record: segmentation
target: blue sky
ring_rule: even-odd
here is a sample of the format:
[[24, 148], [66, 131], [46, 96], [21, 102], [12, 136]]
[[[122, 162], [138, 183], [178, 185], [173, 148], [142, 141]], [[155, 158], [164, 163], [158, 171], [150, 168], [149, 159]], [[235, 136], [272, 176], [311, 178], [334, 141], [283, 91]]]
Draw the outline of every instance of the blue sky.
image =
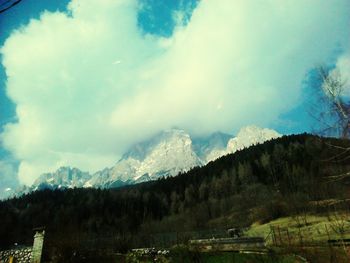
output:
[[310, 99], [308, 76], [317, 65], [326, 64], [342, 70], [348, 65], [350, 3], [345, 0], [339, 0], [320, 4], [318, 0], [300, 2], [275, 0], [265, 2], [232, 0], [212, 1], [170, 1], [142, 0], [137, 1], [87, 0], [75, 0], [67, 7], [70, 1], [54, 0], [46, 1], [25, 0], [0, 16], [0, 41], [2, 61], [0, 68], [0, 123], [2, 144], [0, 169], [4, 167], [0, 180], [3, 187], [14, 185], [18, 166], [20, 183], [30, 183], [42, 172], [52, 170], [62, 165], [77, 166], [86, 170], [93, 171], [113, 164], [127, 147], [136, 141], [144, 139], [160, 130], [175, 126], [181, 127], [198, 136], [219, 130], [233, 134], [242, 126], [252, 124], [273, 128], [284, 134], [310, 132], [313, 125], [312, 120], [307, 112], [307, 103]]

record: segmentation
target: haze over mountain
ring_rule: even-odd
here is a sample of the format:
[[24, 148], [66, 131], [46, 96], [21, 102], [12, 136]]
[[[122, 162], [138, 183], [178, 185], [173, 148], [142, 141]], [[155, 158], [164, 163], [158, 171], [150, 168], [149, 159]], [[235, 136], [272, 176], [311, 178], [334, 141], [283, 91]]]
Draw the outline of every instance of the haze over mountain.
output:
[[140, 142], [132, 146], [113, 167], [103, 169], [93, 174], [81, 171], [77, 168], [65, 167], [61, 167], [57, 171], [42, 174], [31, 186], [22, 188], [19, 192], [23, 193], [41, 189], [49, 188], [51, 189], [89, 187], [108, 188], [154, 180], [167, 176], [173, 176], [197, 166], [201, 166], [222, 156], [265, 141], [282, 136], [279, 133], [271, 129], [261, 128], [252, 125], [242, 128], [235, 137], [225, 133], [217, 132], [205, 137], [197, 138], [193, 138], [183, 130], [179, 129], [171, 129], [163, 131], [145, 141]]

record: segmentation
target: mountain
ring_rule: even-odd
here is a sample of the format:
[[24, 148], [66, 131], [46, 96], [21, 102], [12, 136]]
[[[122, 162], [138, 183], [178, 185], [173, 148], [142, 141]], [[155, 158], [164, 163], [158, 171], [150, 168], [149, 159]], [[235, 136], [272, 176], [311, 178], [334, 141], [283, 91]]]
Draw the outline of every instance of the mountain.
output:
[[76, 168], [64, 167], [60, 167], [56, 172], [52, 173], [46, 173], [41, 175], [34, 183], [38, 188], [55, 188], [53, 187], [62, 188], [60, 187], [74, 188], [83, 187], [87, 180], [91, 179], [91, 175]]
[[192, 141], [189, 135], [182, 130], [172, 129], [160, 133], [148, 140], [135, 145], [127, 152], [123, 156], [113, 168], [108, 168], [94, 174], [90, 180], [86, 182], [85, 187], [93, 186], [102, 187], [109, 187], [117, 182], [129, 184], [132, 183], [153, 180], [166, 176], [174, 176], [180, 172], [186, 171], [192, 168], [203, 164], [192, 148]]
[[[127, 250], [136, 247], [166, 246], [171, 247], [181, 240], [200, 238], [207, 235], [213, 236], [211, 230], [217, 230], [225, 235], [227, 227], [246, 227], [263, 224], [279, 218], [290, 218], [290, 223], [295, 225], [295, 218], [304, 218], [306, 213], [318, 217], [340, 215], [348, 213], [350, 195], [349, 190], [350, 178], [343, 175], [350, 171], [350, 162], [344, 149], [350, 148], [350, 141], [331, 138], [324, 138], [305, 134], [280, 137], [222, 157], [205, 165], [176, 176], [126, 187], [109, 189], [80, 188], [57, 191], [34, 191], [25, 196], [0, 202], [0, 246], [6, 247], [16, 242], [20, 244], [32, 242], [33, 226], [45, 226], [47, 244], [53, 246], [50, 250], [55, 256], [63, 255], [69, 251], [82, 253], [88, 249], [96, 249], [96, 244], [111, 251]], [[158, 143], [154, 143], [148, 152], [149, 147], [145, 147], [147, 154], [139, 158], [145, 160], [154, 149], [159, 149]], [[68, 180], [73, 171], [68, 169], [64, 177]], [[298, 241], [300, 232], [290, 239]], [[58, 262], [71, 262], [72, 256], [67, 259]], [[312, 242], [308, 237], [309, 230], [303, 236]], [[328, 239], [325, 231], [321, 236]], [[335, 157], [339, 158], [337, 162], [333, 162]], [[61, 245], [63, 250], [57, 250]]]
[[236, 137], [230, 139], [228, 142], [226, 151], [228, 152], [226, 153], [233, 153], [237, 151], [248, 147], [253, 145], [260, 144], [268, 140], [274, 139], [279, 137], [282, 135], [277, 132], [273, 130], [265, 128], [261, 128], [256, 126], [251, 125], [253, 126], [248, 126], [241, 129], [238, 133]]
[[220, 132], [216, 132], [206, 137], [196, 138], [193, 139], [193, 149], [199, 157], [204, 162], [202, 163], [207, 163], [220, 157], [226, 154], [227, 146], [228, 141], [232, 138], [232, 135], [227, 134]]
[[84, 172], [76, 168], [66, 167], [61, 167], [53, 173], [45, 173], [39, 176], [34, 182], [31, 186], [23, 186], [16, 192], [21, 194], [30, 192], [38, 190], [49, 189], [73, 188], [80, 188], [84, 186], [87, 181], [91, 179], [91, 175], [87, 172]]
[[86, 187], [109, 188], [116, 187], [154, 180], [164, 177], [177, 175], [181, 172], [185, 172], [194, 167], [202, 166], [222, 156], [265, 141], [282, 136], [274, 130], [260, 128], [256, 126], [248, 126], [241, 129], [238, 133], [236, 137], [221, 132], [217, 132], [205, 137], [200, 137], [192, 138], [189, 134], [182, 130], [178, 129], [170, 129], [159, 133], [147, 140], [138, 143], [132, 146], [113, 167], [103, 169], [91, 175], [76, 168], [64, 167], [59, 168], [56, 172], [42, 174], [34, 183], [31, 187], [22, 189], [20, 193], [47, 188], [73, 188]]

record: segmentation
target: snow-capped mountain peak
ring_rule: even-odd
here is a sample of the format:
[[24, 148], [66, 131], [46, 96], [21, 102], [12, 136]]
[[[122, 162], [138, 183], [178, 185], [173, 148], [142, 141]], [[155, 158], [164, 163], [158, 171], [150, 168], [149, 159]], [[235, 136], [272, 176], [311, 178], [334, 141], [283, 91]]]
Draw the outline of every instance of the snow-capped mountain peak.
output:
[[83, 187], [86, 181], [92, 178], [88, 172], [83, 172], [77, 168], [65, 167], [60, 167], [58, 170], [52, 173], [47, 173], [43, 174], [37, 179], [35, 181], [33, 185], [37, 188], [55, 188], [60, 186], [63, 187], [73, 188], [78, 187]]
[[220, 132], [216, 132], [206, 137], [198, 138], [194, 139], [193, 142], [194, 150], [196, 153], [201, 159], [203, 163], [207, 163], [220, 157], [226, 154], [226, 150], [228, 141], [232, 138], [232, 135], [227, 134]]
[[192, 141], [189, 134], [182, 130], [173, 129], [166, 131], [160, 135], [160, 140], [156, 140], [156, 143], [153, 144], [147, 156], [142, 162], [136, 173], [135, 180], [147, 173], [152, 178], [157, 175], [158, 178], [161, 175], [169, 175], [174, 176], [180, 172], [185, 171], [195, 166], [201, 165], [202, 163], [198, 156], [195, 153], [192, 148]]
[[182, 130], [176, 129], [171, 129], [162, 132], [143, 142], [136, 144], [130, 148], [116, 164], [115, 166], [104, 172], [98, 172], [92, 176], [91, 180], [88, 181], [86, 186], [91, 185], [98, 185], [103, 186], [118, 181], [124, 182], [131, 181], [142, 181], [156, 179], [163, 176], [174, 176], [180, 172], [185, 171], [195, 166], [201, 165], [202, 162], [194, 152], [192, 148], [192, 142], [189, 134]]
[[253, 125], [249, 126], [247, 126], [243, 128], [241, 128], [236, 137], [233, 138], [229, 140], [227, 147], [227, 152], [232, 153], [236, 151], [256, 144], [265, 142], [265, 141], [280, 137], [281, 137], [281, 134], [280, 134], [274, 130], [265, 128], [261, 128]]
[[137, 143], [131, 147], [113, 167], [103, 169], [91, 175], [76, 168], [66, 167], [61, 167], [56, 172], [42, 174], [34, 183], [31, 187], [26, 187], [21, 190], [22, 193], [45, 188], [64, 188], [87, 187], [99, 187], [104, 188], [115, 187], [157, 179], [166, 176], [174, 176], [181, 172], [185, 172], [194, 167], [204, 165], [222, 156], [264, 141], [282, 136], [274, 130], [252, 126], [248, 126], [241, 129], [238, 133], [236, 137], [223, 133], [217, 132], [205, 137], [192, 139], [190, 135], [183, 130], [177, 129], [170, 129], [159, 133], [145, 141]]

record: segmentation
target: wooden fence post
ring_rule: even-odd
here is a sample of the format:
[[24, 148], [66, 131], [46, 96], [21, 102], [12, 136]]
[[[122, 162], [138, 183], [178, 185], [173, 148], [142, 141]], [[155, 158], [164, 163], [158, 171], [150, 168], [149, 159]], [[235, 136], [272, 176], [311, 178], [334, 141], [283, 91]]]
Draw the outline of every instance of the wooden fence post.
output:
[[277, 246], [277, 242], [275, 234], [274, 228], [275, 227], [271, 226], [270, 227], [272, 238], [273, 243], [276, 247]]
[[330, 240], [330, 236], [327, 225], [325, 223], [325, 227], [328, 238], [328, 240]]
[[303, 239], [300, 228], [299, 226], [299, 237], [300, 245], [303, 246]]
[[289, 246], [291, 246], [291, 240], [288, 228], [287, 228], [286, 232], [287, 230], [287, 234]]
[[280, 244], [281, 246], [283, 243], [281, 233], [280, 227], [278, 225], [277, 227], [279, 236]]

